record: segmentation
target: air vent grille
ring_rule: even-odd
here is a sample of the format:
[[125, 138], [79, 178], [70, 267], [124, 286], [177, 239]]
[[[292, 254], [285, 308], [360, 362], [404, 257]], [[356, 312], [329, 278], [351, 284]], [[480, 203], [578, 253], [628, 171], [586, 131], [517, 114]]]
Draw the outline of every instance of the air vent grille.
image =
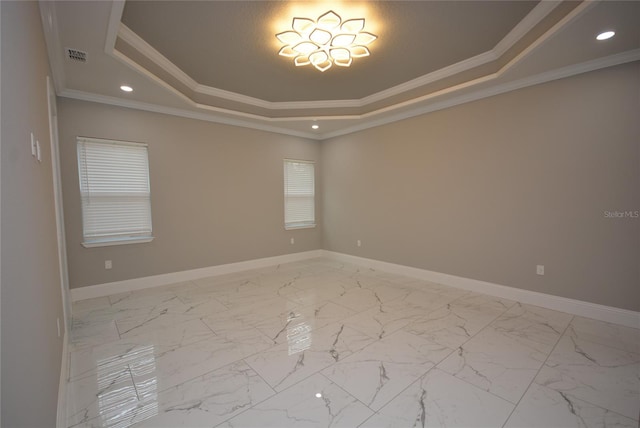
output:
[[65, 50], [68, 58], [75, 61], [81, 62], [83, 63], [87, 61], [87, 53], [83, 51], [77, 50], [79, 49], [66, 48]]

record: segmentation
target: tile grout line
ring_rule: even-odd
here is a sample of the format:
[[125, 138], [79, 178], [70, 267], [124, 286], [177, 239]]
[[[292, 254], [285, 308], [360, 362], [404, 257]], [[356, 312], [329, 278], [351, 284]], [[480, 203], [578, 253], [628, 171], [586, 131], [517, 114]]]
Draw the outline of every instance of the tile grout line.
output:
[[561, 334], [559, 334], [558, 338], [542, 364], [540, 366], [527, 387], [523, 392], [521, 396], [509, 415], [505, 420], [505, 421], [502, 425], [503, 428], [508, 422], [524, 397], [529, 390], [542, 369], [544, 368], [548, 360], [555, 350], [558, 344], [568, 329], [572, 322], [574, 318], [573, 314], [569, 321]]

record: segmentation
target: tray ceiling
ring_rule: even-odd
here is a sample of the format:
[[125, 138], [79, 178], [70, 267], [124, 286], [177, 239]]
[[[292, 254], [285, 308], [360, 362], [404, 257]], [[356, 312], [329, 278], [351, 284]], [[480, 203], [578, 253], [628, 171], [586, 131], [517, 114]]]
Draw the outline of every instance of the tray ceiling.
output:
[[[640, 14], [640, 2], [464, 1], [291, 2], [277, 1], [132, 1], [84, 1], [76, 2], [40, 2], [44, 29], [58, 95], [320, 139], [331, 137], [522, 87], [595, 69], [640, 59], [640, 31], [636, 21]], [[367, 30], [380, 37], [370, 45], [371, 56], [355, 60], [350, 68], [334, 67], [322, 73], [311, 67], [295, 67], [291, 59], [276, 55], [281, 45], [274, 34], [289, 29], [293, 16], [314, 18], [331, 9], [346, 19], [365, 17]], [[87, 52], [85, 64], [65, 57], [65, 47]], [[595, 35], [606, 29], [615, 29], [617, 35], [608, 42], [595, 41]], [[125, 95], [118, 87], [127, 83], [135, 90]], [[320, 125], [319, 130], [311, 130], [312, 122]]]

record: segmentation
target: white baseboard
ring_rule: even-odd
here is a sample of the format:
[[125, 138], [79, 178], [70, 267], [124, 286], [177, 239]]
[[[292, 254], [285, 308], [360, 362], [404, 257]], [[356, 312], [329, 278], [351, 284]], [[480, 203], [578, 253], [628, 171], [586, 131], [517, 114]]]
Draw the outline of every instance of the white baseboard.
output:
[[65, 330], [63, 341], [63, 345], [61, 367], [59, 383], [56, 428], [67, 428], [67, 390], [69, 374], [69, 366], [68, 343], [69, 337]]
[[324, 250], [322, 250], [322, 256], [396, 274], [408, 276], [445, 285], [534, 305], [586, 317], [635, 328], [640, 328], [640, 312], [633, 311], [572, 299], [481, 281], [417, 268], [370, 259]]
[[72, 302], [98, 297], [102, 297], [115, 294], [160, 286], [212, 276], [221, 275], [298, 261], [322, 256], [322, 250], [308, 251], [233, 263], [165, 274], [151, 276], [70, 289]]

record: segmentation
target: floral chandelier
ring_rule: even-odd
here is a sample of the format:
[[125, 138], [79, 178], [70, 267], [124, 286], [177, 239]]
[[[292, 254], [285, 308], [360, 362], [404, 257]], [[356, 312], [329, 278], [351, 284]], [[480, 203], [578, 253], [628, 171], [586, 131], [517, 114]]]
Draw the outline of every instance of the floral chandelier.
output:
[[278, 55], [294, 58], [294, 65], [299, 66], [312, 65], [322, 73], [333, 66], [350, 67], [354, 58], [369, 56], [370, 52], [366, 46], [376, 40], [377, 36], [371, 33], [362, 31], [365, 25], [365, 18], [360, 18], [343, 21], [339, 15], [332, 11], [328, 11], [314, 20], [307, 18], [293, 18], [292, 29], [276, 34], [277, 39], [285, 45], [280, 50]]

